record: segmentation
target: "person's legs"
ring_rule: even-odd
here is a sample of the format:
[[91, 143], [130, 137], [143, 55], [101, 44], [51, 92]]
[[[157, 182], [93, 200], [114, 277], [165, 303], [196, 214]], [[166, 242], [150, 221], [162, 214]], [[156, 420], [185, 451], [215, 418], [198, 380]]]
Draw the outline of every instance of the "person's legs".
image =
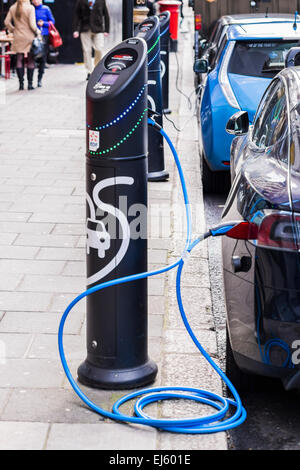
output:
[[34, 59], [30, 53], [28, 53], [27, 60], [27, 72], [28, 86], [28, 90], [32, 90], [34, 89], [33, 84], [33, 77], [34, 73], [35, 63]]
[[91, 73], [93, 69], [92, 58], [92, 35], [91, 31], [87, 31], [89, 32], [82, 32], [80, 35], [82, 45], [84, 60], [85, 66], [88, 73], [89, 74]]
[[104, 45], [104, 34], [102, 33], [97, 33], [99, 34], [94, 34], [92, 35], [93, 45], [94, 50], [95, 50], [94, 65], [96, 68], [96, 66], [100, 61], [102, 57], [103, 53]]
[[11, 54], [11, 71], [13, 74], [16, 73], [16, 64], [17, 58], [15, 54]]
[[22, 54], [17, 54], [16, 70], [19, 81], [19, 89], [22, 90], [24, 89], [24, 55]]
[[43, 36], [44, 48], [44, 54], [42, 58], [40, 60], [38, 64], [38, 87], [41, 87], [42, 85], [42, 78], [44, 74], [47, 57], [48, 52], [49, 40], [49, 36]]

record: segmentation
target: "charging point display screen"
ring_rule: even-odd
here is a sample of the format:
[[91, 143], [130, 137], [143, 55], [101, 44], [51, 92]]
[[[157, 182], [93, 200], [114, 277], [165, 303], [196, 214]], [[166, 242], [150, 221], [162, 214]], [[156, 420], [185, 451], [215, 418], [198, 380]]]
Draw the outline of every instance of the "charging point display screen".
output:
[[147, 32], [151, 29], [153, 28], [153, 24], [151, 23], [145, 23], [147, 24], [143, 24], [140, 29], [141, 32]]
[[154, 25], [151, 23], [147, 23], [143, 24], [140, 28], [140, 30], [138, 34], [139, 37], [145, 37], [147, 35], [148, 31], [152, 29]]
[[115, 83], [119, 76], [118, 74], [114, 74], [104, 73], [100, 78], [98, 82], [104, 85], [112, 85]]
[[131, 49], [127, 48], [129, 49], [120, 49], [120, 50], [113, 53], [106, 59], [105, 64], [106, 68], [112, 72], [116, 72], [124, 70], [128, 68], [134, 64], [136, 62], [137, 58], [137, 53], [135, 50]]

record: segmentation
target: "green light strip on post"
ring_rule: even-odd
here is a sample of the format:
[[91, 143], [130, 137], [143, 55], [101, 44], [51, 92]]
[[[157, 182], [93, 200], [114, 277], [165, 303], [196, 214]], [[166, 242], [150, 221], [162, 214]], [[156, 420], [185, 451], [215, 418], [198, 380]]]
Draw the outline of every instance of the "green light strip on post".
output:
[[158, 43], [160, 41], [160, 37], [158, 37], [156, 41], [153, 45], [148, 51], [147, 53], [149, 54], [155, 47]]
[[122, 144], [135, 132], [137, 128], [141, 123], [145, 114], [148, 110], [148, 108], [146, 108], [137, 122], [131, 130], [118, 142], [109, 148], [106, 149], [101, 151], [97, 152], [90, 151], [89, 153], [92, 155], [103, 155], [107, 154], [116, 149]]

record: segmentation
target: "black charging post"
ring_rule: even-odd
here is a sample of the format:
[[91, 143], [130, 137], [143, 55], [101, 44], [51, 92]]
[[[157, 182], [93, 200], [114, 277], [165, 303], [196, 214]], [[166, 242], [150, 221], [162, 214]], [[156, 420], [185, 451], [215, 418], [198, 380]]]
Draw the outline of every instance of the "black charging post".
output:
[[161, 60], [161, 72], [162, 84], [163, 106], [163, 114], [169, 114], [172, 112], [169, 108], [169, 66], [170, 44], [170, 16], [171, 16], [169, 11], [165, 11], [159, 15], [160, 27], [160, 44], [161, 52], [160, 50]]
[[[160, 61], [160, 23], [157, 16], [153, 16], [148, 18], [138, 25], [135, 30], [136, 37], [145, 39], [148, 47], [148, 107], [158, 115], [154, 118], [160, 126], [163, 127], [163, 119], [162, 114], [163, 110], [162, 99], [162, 87]], [[164, 153], [164, 144], [162, 135], [150, 126], [148, 134], [149, 151], [148, 158], [148, 166], [149, 164], [148, 177], [148, 181], [166, 181], [169, 177], [169, 173], [165, 170]]]
[[[87, 86], [87, 149], [86, 172], [87, 206], [87, 265], [88, 287], [93, 287], [100, 283], [147, 271], [147, 117], [147, 44], [142, 38], [132, 38], [124, 41], [105, 56], [92, 73]], [[111, 286], [87, 297], [87, 357], [78, 370], [78, 378], [81, 383], [92, 387], [110, 389], [121, 389], [141, 386], [153, 382], [157, 373], [157, 365], [148, 358], [147, 307], [147, 279]]]
[[133, 21], [134, 0], [123, 0], [122, 5], [122, 39], [124, 40], [133, 36], [133, 28], [134, 30]]

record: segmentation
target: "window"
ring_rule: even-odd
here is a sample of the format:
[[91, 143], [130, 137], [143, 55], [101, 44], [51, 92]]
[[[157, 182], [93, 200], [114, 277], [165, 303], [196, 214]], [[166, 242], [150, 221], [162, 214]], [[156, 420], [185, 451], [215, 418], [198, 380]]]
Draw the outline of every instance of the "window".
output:
[[220, 54], [220, 49], [222, 53], [224, 47], [223, 40], [225, 35], [228, 28], [228, 25], [227, 25], [222, 22], [221, 22], [218, 27], [212, 35], [210, 42], [211, 42], [210, 48], [208, 50], [208, 54], [207, 58], [210, 66], [212, 70], [215, 66], [219, 58]]
[[218, 22], [216, 23], [209, 40], [212, 43], [216, 42], [217, 39], [223, 26], [222, 22]]
[[223, 52], [226, 44], [227, 44], [227, 38], [226, 34], [223, 38], [222, 42], [220, 46], [216, 52], [214, 57], [210, 65], [212, 69], [217, 65]]
[[223, 39], [228, 29], [228, 26], [224, 26], [221, 33], [217, 44], [218, 48], [220, 47]]
[[[279, 143], [283, 138], [287, 136], [288, 128], [287, 104], [284, 85], [278, 78], [271, 86], [261, 102], [255, 120], [252, 138], [255, 145], [260, 148], [264, 148], [272, 146]], [[287, 155], [282, 155], [283, 162], [287, 157]], [[286, 147], [281, 145], [283, 150]]]
[[238, 41], [236, 45], [229, 64], [228, 72], [234, 74], [268, 78], [272, 78], [285, 67], [285, 59], [290, 48], [298, 45], [298, 41], [274, 41], [270, 42], [264, 41]]

